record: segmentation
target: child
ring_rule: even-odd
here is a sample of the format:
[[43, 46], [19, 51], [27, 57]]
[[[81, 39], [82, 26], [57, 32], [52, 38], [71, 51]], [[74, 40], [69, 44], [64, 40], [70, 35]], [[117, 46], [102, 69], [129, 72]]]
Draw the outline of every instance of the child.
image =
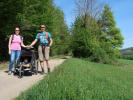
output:
[[23, 66], [26, 67], [30, 67], [30, 65], [28, 61], [29, 60], [25, 58], [24, 61]]

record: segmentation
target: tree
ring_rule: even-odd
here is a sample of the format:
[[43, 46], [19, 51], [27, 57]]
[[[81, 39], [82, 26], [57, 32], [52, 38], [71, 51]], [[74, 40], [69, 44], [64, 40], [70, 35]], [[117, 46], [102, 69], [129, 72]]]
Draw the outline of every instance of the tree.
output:
[[[106, 63], [112, 63], [119, 54], [119, 48], [121, 47], [123, 39], [119, 29], [116, 26], [114, 18], [112, 13], [110, 9], [105, 5], [103, 12], [100, 11], [96, 13], [96, 11], [91, 9], [95, 8], [95, 4], [96, 4], [97, 4], [96, 0], [84, 0], [81, 3], [81, 0], [79, 0], [77, 8], [79, 9], [79, 14], [76, 19], [73, 26], [72, 31], [72, 44], [71, 46], [73, 54], [76, 57], [83, 57], [88, 58], [93, 61], [97, 62]], [[98, 17], [97, 17], [93, 15], [98, 15]], [[95, 3], [94, 2], [95, 1]]]
[[[64, 14], [62, 10], [61, 10], [53, 4], [53, 0], [24, 0], [24, 9], [22, 13], [20, 14], [19, 14], [18, 18], [23, 28], [24, 35], [27, 41], [28, 38], [27, 44], [28, 44], [34, 39], [35, 35], [39, 30], [38, 29], [40, 24], [45, 24], [47, 26], [47, 30], [52, 33], [52, 37], [54, 41], [52, 48], [52, 55], [64, 53], [65, 51], [63, 50], [66, 50], [63, 45], [65, 44], [59, 44], [66, 41], [66, 35], [70, 35], [68, 33], [68, 28], [64, 20]], [[34, 34], [31, 34], [32, 33]]]
[[84, 22], [84, 26], [87, 28], [90, 28], [94, 25], [92, 25], [95, 18], [96, 20], [99, 16], [102, 10], [103, 6], [103, 4], [101, 4], [97, 1], [99, 0], [76, 0], [75, 5], [76, 3], [76, 10], [77, 16], [78, 16], [82, 17]]
[[106, 45], [106, 48], [108, 48], [107, 52], [112, 54], [109, 55], [111, 56], [115, 55], [113, 56], [119, 55], [119, 48], [122, 46], [123, 42], [123, 38], [119, 28], [116, 27], [116, 22], [115, 22], [113, 14], [111, 10], [108, 5], [105, 5], [104, 8], [103, 13], [101, 15], [101, 19], [100, 17], [99, 21], [101, 32], [101, 37], [100, 41]]
[[0, 58], [4, 59], [8, 58], [8, 54], [7, 51], [8, 53], [8, 48], [6, 47], [9, 47], [4, 45], [7, 44], [8, 44], [8, 36], [12, 34], [14, 30], [14, 28], [17, 24], [18, 26], [18, 21], [16, 19], [18, 13], [22, 12], [23, 8], [23, 2], [20, 0], [1, 0], [0, 3], [0, 10], [1, 8], [0, 13]]
[[69, 49], [69, 40], [70, 42], [69, 38], [70, 39], [69, 35], [68, 28], [64, 19], [64, 14], [62, 10], [61, 10], [57, 7], [55, 7], [53, 22], [53, 27], [54, 35], [53, 33], [54, 40], [52, 48], [53, 50], [52, 51], [53, 55], [57, 55], [64, 54], [68, 53]]
[[81, 57], [88, 58], [93, 61], [98, 62], [102, 62], [104, 63], [108, 61], [104, 61], [107, 59], [103, 59], [103, 58], [105, 54], [104, 50], [100, 47], [100, 43], [98, 38], [96, 34], [100, 31], [97, 29], [94, 30], [94, 31], [88, 28], [85, 28], [83, 24], [84, 22], [82, 18], [83, 17], [77, 17], [77, 18], [74, 24], [72, 32], [73, 33], [72, 36], [72, 43], [71, 43], [72, 45], [71, 46], [73, 54], [76, 57]]
[[72, 33], [73, 33], [72, 36], [73, 37], [72, 40], [72, 46], [71, 46], [73, 54], [74, 54], [74, 56], [78, 57], [82, 57], [89, 58], [93, 61], [101, 62], [102, 58], [103, 57], [99, 55], [104, 55], [99, 52], [102, 52], [98, 38], [99, 36], [98, 37], [99, 31], [100, 31], [97, 23], [97, 19], [100, 14], [100, 9], [101, 11], [99, 4], [96, 0], [78, 0], [78, 2], [76, 2], [78, 15], [73, 26]]
[[[56, 52], [54, 54], [58, 54], [57, 52], [59, 52], [60, 54], [65, 52], [66, 48], [66, 45], [64, 44], [60, 44], [64, 46], [57, 46], [60, 43], [58, 42], [65, 43], [67, 40], [67, 36], [69, 36], [68, 32], [68, 28], [66, 24], [64, 18], [64, 12], [54, 5], [53, 0], [13, 0], [2, 0], [0, 3], [0, 9], [1, 7], [0, 14], [0, 23], [1, 21], [0, 28], [0, 40], [1, 38], [0, 47], [0, 56], [5, 56], [3, 57], [8, 58], [8, 54], [7, 53], [8, 49], [7, 47], [9, 46], [4, 46], [4, 43], [8, 44], [8, 39], [10, 34], [14, 31], [14, 27], [17, 25], [19, 25], [22, 31], [21, 32], [24, 38], [24, 42], [26, 45], [31, 43], [35, 37], [36, 33], [40, 31], [39, 28], [40, 24], [45, 24], [47, 28], [47, 31], [51, 32], [53, 37], [52, 37], [54, 41], [54, 45], [51, 47], [54, 48], [56, 47], [56, 49], [52, 49], [52, 52]], [[62, 48], [61, 51], [59, 48], [61, 47]], [[59, 41], [55, 40], [58, 38]], [[60, 52], [58, 51], [60, 50]], [[61, 52], [62, 51], [64, 52]]]

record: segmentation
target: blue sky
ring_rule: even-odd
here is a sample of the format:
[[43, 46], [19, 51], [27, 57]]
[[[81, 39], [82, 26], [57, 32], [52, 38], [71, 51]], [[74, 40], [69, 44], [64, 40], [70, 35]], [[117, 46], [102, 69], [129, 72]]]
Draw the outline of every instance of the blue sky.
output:
[[[124, 38], [124, 43], [123, 48], [133, 47], [133, 0], [100, 0], [104, 3], [108, 3], [110, 6], [113, 12], [117, 25], [117, 27], [119, 27]], [[75, 12], [75, 5], [74, 1], [76, 0], [54, 0], [55, 4], [59, 7], [64, 11], [66, 23], [67, 23], [70, 28], [71, 25], [74, 21], [76, 13]]]

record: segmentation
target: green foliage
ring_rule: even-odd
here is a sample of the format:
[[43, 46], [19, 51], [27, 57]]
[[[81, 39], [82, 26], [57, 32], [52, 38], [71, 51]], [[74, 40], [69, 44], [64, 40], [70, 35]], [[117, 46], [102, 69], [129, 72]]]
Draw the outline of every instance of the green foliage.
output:
[[77, 16], [77, 19], [76, 19], [72, 29], [72, 44], [71, 49], [72, 47], [73, 55], [76, 57], [83, 57], [88, 58], [93, 61], [97, 62], [106, 63], [113, 63], [111, 62], [115, 61], [116, 57], [118, 57], [120, 56], [120, 52], [119, 49], [122, 45], [123, 41], [123, 38], [121, 34], [119, 29], [116, 26], [114, 18], [112, 13], [110, 9], [106, 4], [104, 8], [104, 9], [99, 19], [95, 19], [95, 18], [89, 16], [89, 14], [87, 15], [88, 14], [81, 16]]
[[[47, 28], [46, 28], [48, 32], [52, 33], [52, 37], [54, 41], [54, 46], [53, 44], [52, 50], [53, 54], [51, 55], [63, 54], [66, 52], [68, 52], [68, 44], [65, 44], [69, 35], [68, 30], [68, 28], [64, 20], [64, 14], [62, 10], [61, 10], [53, 4], [53, 0], [17, 0], [8, 0], [6, 1], [4, 0], [0, 2], [0, 23], [1, 21], [0, 28], [0, 41], [1, 39], [0, 46], [0, 50], [1, 54], [0, 55], [6, 57], [4, 58], [8, 58], [8, 54], [7, 53], [8, 49], [7, 46], [3, 46], [4, 44], [8, 44], [8, 40], [9, 36], [14, 31], [14, 27], [17, 25], [19, 25], [21, 29], [21, 35], [23, 35], [24, 39], [24, 43], [27, 45], [29, 45], [35, 38], [36, 33], [39, 32], [39, 28], [40, 24], [45, 24]], [[61, 44], [60, 45], [60, 46], [57, 45]], [[61, 51], [60, 49], [61, 46]]]
[[0, 28], [0, 33], [9, 34], [11, 34], [12, 30], [13, 31], [15, 30], [11, 28], [14, 28], [15, 25], [19, 23], [17, 22], [16, 18], [17, 14], [21, 12], [22, 12], [23, 8], [23, 2], [19, 0], [1, 0], [0, 5], [0, 10], [1, 8], [0, 13], [0, 23], [1, 21]]
[[[105, 5], [103, 12], [101, 15], [101, 19], [100, 17], [99, 22], [101, 26], [100, 25], [101, 33], [102, 33], [101, 36], [101, 41], [104, 41], [111, 47], [113, 48], [111, 49], [113, 53], [113, 55], [118, 55], [118, 52], [117, 52], [120, 47], [121, 47], [123, 43], [123, 39], [122, 35], [120, 31], [116, 26], [116, 23], [114, 19], [113, 14], [111, 11], [111, 10], [108, 5]], [[112, 55], [111, 53], [110, 55]]]
[[73, 30], [72, 41], [71, 46], [73, 54], [76, 57], [82, 57], [89, 58], [91, 61], [100, 62], [106, 63], [109, 62], [108, 58], [109, 60], [108, 56], [104, 56], [106, 55], [106, 53], [101, 46], [101, 42], [100, 44], [98, 35], [100, 34], [96, 34], [100, 31], [99, 30], [97, 27], [97, 24], [93, 24], [96, 22], [94, 21], [91, 25], [91, 29], [90, 27], [86, 28], [84, 25], [84, 22], [82, 18], [78, 17], [76, 21], [75, 20], [75, 25], [73, 26]]
[[133, 71], [132, 66], [133, 62], [132, 61], [124, 60], [119, 60], [125, 65], [120, 66], [116, 66], [105, 64], [99, 64], [86, 61], [78, 59], [73, 58], [66, 61], [57, 69], [52, 73], [45, 77], [42, 81], [35, 85], [27, 91], [22, 93], [17, 99], [18, 100], [67, 100], [132, 100], [133, 98], [132, 92], [133, 84], [132, 86], [133, 80]]
[[7, 46], [8, 42], [8, 38], [9, 34], [12, 34], [14, 30], [14, 26], [17, 25], [18, 25], [18, 21], [16, 19], [17, 13], [18, 13], [22, 12], [23, 6], [22, 8], [23, 4], [21, 0], [1, 0], [0, 3], [0, 10], [1, 8], [0, 13], [0, 55], [2, 59], [0, 60], [6, 59], [8, 56], [8, 52], [7, 54], [8, 48], [7, 50], [8, 44]]
[[131, 55], [122, 55], [121, 58], [131, 60], [133, 60], [133, 54]]

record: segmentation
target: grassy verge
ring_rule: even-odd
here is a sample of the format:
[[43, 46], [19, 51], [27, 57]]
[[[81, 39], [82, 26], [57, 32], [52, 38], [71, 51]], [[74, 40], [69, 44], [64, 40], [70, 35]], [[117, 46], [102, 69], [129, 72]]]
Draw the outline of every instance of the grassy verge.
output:
[[86, 61], [74, 58], [71, 58], [67, 60], [61, 65], [52, 73], [45, 77], [45, 79], [44, 79], [27, 91], [23, 93], [18, 97], [17, 96], [16, 100], [133, 100], [133, 65], [133, 61], [127, 60], [119, 60], [125, 64], [122, 66], [116, 66], [104, 64], [99, 64]]
[[6, 68], [8, 68], [9, 63], [7, 62], [1, 62], [0, 65], [0, 70], [2, 70]]
[[66, 59], [71, 58], [71, 56], [61, 55], [56, 55], [58, 56], [53, 56], [49, 58], [52, 59], [57, 59], [55, 58]]

